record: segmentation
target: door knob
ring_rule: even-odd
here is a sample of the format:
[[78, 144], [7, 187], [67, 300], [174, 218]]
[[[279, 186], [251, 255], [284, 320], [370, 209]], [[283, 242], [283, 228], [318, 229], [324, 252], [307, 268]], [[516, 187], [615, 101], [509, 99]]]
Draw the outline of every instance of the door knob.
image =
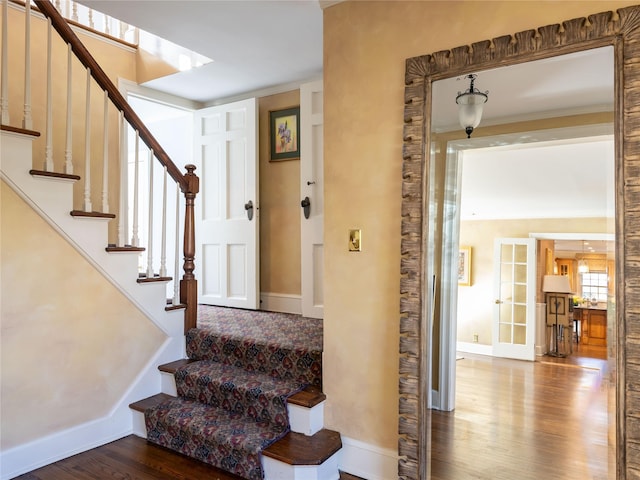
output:
[[502, 304], [503, 302], [502, 300], [498, 299], [496, 299], [495, 302], [495, 304]]
[[301, 207], [303, 208], [303, 212], [306, 220], [307, 219], [308, 219], [310, 215], [310, 207], [311, 203], [309, 198], [307, 195], [301, 202]]
[[254, 210], [252, 201], [250, 199], [244, 206], [245, 209], [247, 213], [248, 220], [251, 221], [253, 217], [253, 212]]

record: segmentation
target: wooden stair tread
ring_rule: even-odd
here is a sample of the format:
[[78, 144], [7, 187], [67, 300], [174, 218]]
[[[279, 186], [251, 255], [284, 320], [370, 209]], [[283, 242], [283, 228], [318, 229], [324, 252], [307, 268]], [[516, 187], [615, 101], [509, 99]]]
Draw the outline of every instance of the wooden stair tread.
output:
[[289, 397], [287, 401], [292, 404], [308, 408], [311, 408], [321, 403], [326, 399], [326, 395], [316, 387], [312, 386], [308, 386], [303, 390]]
[[109, 246], [104, 249], [108, 252], [141, 252], [145, 251], [145, 247], [138, 247], [128, 246], [124, 245], [126, 246]]
[[189, 364], [198, 360], [186, 359], [181, 359], [175, 361], [164, 364], [159, 366], [158, 369], [162, 372], [173, 374], [177, 371], [177, 369], [181, 367]]
[[105, 218], [112, 219], [117, 216], [114, 214], [98, 212], [88, 212], [77, 210], [72, 210], [69, 215], [76, 217], [99, 218]]
[[187, 305], [185, 304], [180, 303], [178, 304], [167, 304], [166, 308], [165, 306], [165, 311], [169, 311], [182, 309], [186, 309]]
[[267, 448], [261, 453], [266, 456], [290, 465], [320, 465], [342, 448], [341, 438], [339, 432], [324, 429], [311, 436], [307, 436], [300, 433], [290, 432], [284, 437]]
[[164, 282], [168, 282], [174, 279], [172, 278], [174, 277], [165, 277], [155, 276], [151, 278], [145, 277], [147, 276], [143, 276], [136, 279], [137, 283], [143, 283]]
[[147, 408], [153, 407], [167, 400], [174, 398], [176, 398], [172, 396], [164, 393], [160, 393], [149, 397], [135, 402], [130, 404], [129, 407], [133, 410], [144, 413]]
[[10, 132], [23, 134], [35, 137], [39, 137], [41, 136], [40, 132], [28, 129], [6, 125], [2, 124], [1, 126], [0, 124], [0, 130]]
[[49, 177], [53, 178], [71, 180], [78, 181], [81, 177], [78, 175], [68, 174], [56, 172], [52, 172], [32, 169], [28, 172], [33, 176]]

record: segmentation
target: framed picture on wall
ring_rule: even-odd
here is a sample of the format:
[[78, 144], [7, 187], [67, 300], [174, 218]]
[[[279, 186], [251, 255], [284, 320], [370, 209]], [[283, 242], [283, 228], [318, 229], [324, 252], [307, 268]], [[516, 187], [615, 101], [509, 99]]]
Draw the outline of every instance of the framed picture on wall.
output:
[[300, 158], [300, 108], [299, 106], [291, 108], [269, 112], [270, 120], [270, 161], [297, 160]]
[[458, 270], [458, 284], [462, 286], [471, 286], [471, 259], [472, 251], [471, 247], [467, 246], [459, 247]]

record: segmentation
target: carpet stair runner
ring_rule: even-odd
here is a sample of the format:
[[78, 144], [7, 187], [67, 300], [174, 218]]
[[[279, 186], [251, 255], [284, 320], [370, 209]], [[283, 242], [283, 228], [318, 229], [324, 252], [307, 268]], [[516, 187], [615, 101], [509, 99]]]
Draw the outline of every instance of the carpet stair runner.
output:
[[163, 391], [176, 395], [160, 394], [131, 405], [132, 409], [143, 412], [147, 440], [250, 480], [298, 478], [295, 472], [296, 466], [318, 466], [318, 474], [308, 478], [332, 480], [339, 477], [336, 454], [341, 448], [340, 434], [322, 428], [322, 416], [311, 414], [311, 426], [297, 426], [292, 430], [291, 411], [297, 408], [310, 412], [318, 410], [325, 398], [319, 387], [321, 383], [321, 353], [230, 337], [205, 329], [192, 329], [186, 336], [188, 358], [159, 367], [161, 371], [170, 374], [175, 386], [163, 387]]

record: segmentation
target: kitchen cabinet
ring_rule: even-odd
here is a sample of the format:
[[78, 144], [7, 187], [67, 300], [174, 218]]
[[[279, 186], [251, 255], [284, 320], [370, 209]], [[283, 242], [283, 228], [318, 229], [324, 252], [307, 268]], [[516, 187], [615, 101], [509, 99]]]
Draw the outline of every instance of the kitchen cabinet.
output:
[[572, 259], [556, 258], [557, 271], [558, 275], [564, 275], [569, 277], [569, 282], [571, 290], [574, 292], [576, 291], [575, 277], [574, 272], [574, 260]]
[[587, 345], [592, 345], [607, 346], [607, 309], [585, 308], [574, 308], [574, 319], [579, 320], [580, 324], [580, 343]]

